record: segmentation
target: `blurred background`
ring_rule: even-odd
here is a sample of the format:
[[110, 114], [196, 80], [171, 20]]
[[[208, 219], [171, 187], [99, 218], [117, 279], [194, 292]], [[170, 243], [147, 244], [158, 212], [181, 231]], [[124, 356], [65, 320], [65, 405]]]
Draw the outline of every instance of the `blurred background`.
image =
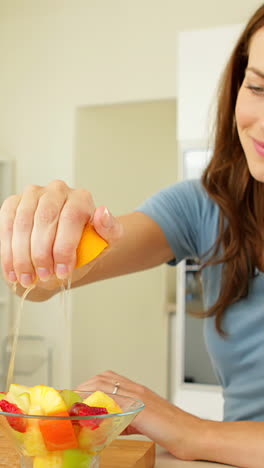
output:
[[[179, 102], [184, 109], [184, 100], [179, 83], [180, 70], [179, 39], [182, 31], [193, 33], [225, 27], [242, 27], [261, 2], [254, 0], [199, 0], [132, 0], [0, 0], [0, 120], [1, 200], [14, 191], [19, 192], [30, 183], [44, 185], [56, 178], [62, 179], [72, 186], [86, 188], [93, 193], [96, 204], [106, 204], [115, 215], [133, 210], [149, 195], [182, 177], [178, 134]], [[26, 303], [22, 315], [21, 337], [16, 360], [16, 381], [27, 384], [49, 383], [59, 388], [72, 387], [102, 370], [111, 369], [143, 383], [164, 396], [171, 397], [171, 381], [176, 379], [175, 348], [176, 337], [172, 318], [176, 312], [176, 270], [167, 266], [162, 266], [149, 271], [103, 282], [74, 291], [67, 298], [71, 324], [70, 340], [67, 335], [60, 297], [41, 304]], [[19, 302], [2, 283], [0, 292], [1, 352], [2, 378], [4, 382], [9, 347], [7, 337], [12, 331], [12, 325]], [[190, 104], [201, 93], [195, 77], [188, 89]], [[196, 294], [197, 285], [192, 285], [193, 277], [188, 274], [188, 294]], [[189, 64], [194, 64], [199, 77], [199, 61], [196, 56], [188, 55]], [[203, 68], [204, 76], [211, 77], [212, 65], [209, 61]], [[185, 121], [187, 126], [192, 112], [188, 111]], [[186, 377], [193, 380], [193, 375], [186, 371]], [[196, 140], [204, 139], [203, 135], [195, 135]], [[206, 43], [210, 48], [210, 38]]]

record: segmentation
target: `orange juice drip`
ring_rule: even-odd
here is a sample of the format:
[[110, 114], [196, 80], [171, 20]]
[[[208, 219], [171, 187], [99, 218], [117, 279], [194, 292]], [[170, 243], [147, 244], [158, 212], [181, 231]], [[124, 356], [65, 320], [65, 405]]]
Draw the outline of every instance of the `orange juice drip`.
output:
[[[66, 288], [63, 281], [61, 281], [61, 304], [64, 315], [64, 319], [67, 330], [68, 329], [70, 325], [70, 316], [69, 297], [69, 293], [71, 286], [71, 277], [69, 277], [66, 284]], [[67, 346], [70, 343], [66, 343]]]
[[[20, 328], [22, 314], [24, 301], [27, 296], [31, 290], [35, 287], [35, 284], [33, 284], [27, 288], [24, 292], [21, 298], [20, 305], [16, 313], [12, 336], [13, 334], [13, 338], [11, 346], [11, 351], [10, 358], [7, 375], [6, 384], [6, 391], [8, 391], [9, 387], [12, 382], [14, 373], [14, 368], [16, 352]], [[17, 284], [13, 285], [13, 291], [16, 292], [16, 285]]]
[[67, 278], [66, 286], [62, 281], [61, 286], [61, 307], [63, 314], [63, 319], [62, 317], [64, 327], [63, 328], [63, 344], [65, 351], [66, 359], [62, 360], [61, 365], [63, 367], [62, 371], [65, 376], [69, 373], [71, 368], [70, 357], [69, 353], [71, 349], [71, 315], [70, 300], [70, 296], [69, 292], [71, 287], [71, 277]]
[[[12, 383], [14, 374], [14, 369], [17, 346], [19, 336], [21, 320], [23, 309], [24, 301], [29, 293], [35, 286], [35, 283], [25, 290], [20, 302], [20, 306], [16, 314], [15, 321], [13, 329], [12, 338], [13, 336], [12, 342], [7, 345], [11, 347], [11, 351], [6, 382], [6, 391], [8, 391], [11, 383]], [[65, 337], [65, 349], [70, 351], [71, 347], [71, 332], [69, 298], [69, 293], [71, 286], [71, 276], [67, 281], [66, 288], [62, 280], [61, 283], [61, 290], [60, 294], [61, 298], [61, 304], [64, 315]], [[16, 282], [12, 287], [13, 292], [16, 293]], [[66, 371], [69, 371], [68, 367]]]

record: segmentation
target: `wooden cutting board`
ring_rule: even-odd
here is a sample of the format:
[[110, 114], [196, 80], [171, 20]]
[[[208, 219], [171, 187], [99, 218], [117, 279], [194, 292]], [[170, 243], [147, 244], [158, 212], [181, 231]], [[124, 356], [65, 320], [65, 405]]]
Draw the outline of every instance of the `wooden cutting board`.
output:
[[155, 464], [155, 444], [152, 442], [136, 440], [120, 439], [116, 439], [102, 452], [101, 459], [101, 463], [100, 468], [153, 468]]
[[[100, 468], [153, 468], [155, 464], [155, 444], [152, 442], [135, 440], [121, 439], [116, 439], [113, 443], [102, 452]], [[20, 464], [18, 455], [11, 442], [0, 432], [0, 468], [20, 468]]]

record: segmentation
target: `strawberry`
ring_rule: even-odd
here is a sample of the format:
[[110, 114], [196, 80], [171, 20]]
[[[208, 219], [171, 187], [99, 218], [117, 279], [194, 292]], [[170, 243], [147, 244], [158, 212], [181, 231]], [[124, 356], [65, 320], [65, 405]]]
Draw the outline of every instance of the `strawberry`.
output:
[[[70, 407], [69, 415], [72, 416], [92, 416], [108, 414], [108, 412], [106, 408], [102, 407], [91, 407], [85, 404], [85, 403], [78, 402], [74, 404], [73, 404], [71, 408]], [[99, 427], [99, 426], [101, 422], [100, 418], [92, 418], [94, 419], [74, 421], [78, 424], [82, 426], [88, 426], [93, 430]]]
[[[13, 429], [19, 432], [26, 432], [26, 422], [24, 418], [23, 417], [7, 416], [6, 417], [6, 418], [10, 425]], [[18, 414], [25, 414], [16, 404], [8, 402], [8, 401], [4, 399], [0, 401], [0, 407], [3, 412], [13, 413]]]

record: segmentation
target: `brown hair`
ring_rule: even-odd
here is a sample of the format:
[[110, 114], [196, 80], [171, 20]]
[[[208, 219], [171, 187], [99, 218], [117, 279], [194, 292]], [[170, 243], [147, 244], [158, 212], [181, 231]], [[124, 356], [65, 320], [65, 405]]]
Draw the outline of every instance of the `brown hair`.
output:
[[247, 296], [249, 288], [249, 281], [254, 276], [255, 268], [260, 266], [264, 227], [264, 191], [263, 184], [251, 177], [239, 138], [235, 121], [235, 109], [238, 92], [243, 81], [246, 66], [247, 66], [250, 41], [253, 36], [264, 24], [264, 3], [249, 21], [238, 41], [228, 63], [222, 78], [218, 98], [218, 106], [215, 127], [215, 133], [212, 158], [202, 177], [202, 183], [209, 195], [220, 207], [219, 234], [209, 260], [205, 261], [202, 267], [223, 263], [223, 269], [221, 289], [218, 300], [209, 310], [205, 312], [204, 316], [216, 315], [216, 328], [221, 335], [226, 335], [221, 326], [226, 307]]

